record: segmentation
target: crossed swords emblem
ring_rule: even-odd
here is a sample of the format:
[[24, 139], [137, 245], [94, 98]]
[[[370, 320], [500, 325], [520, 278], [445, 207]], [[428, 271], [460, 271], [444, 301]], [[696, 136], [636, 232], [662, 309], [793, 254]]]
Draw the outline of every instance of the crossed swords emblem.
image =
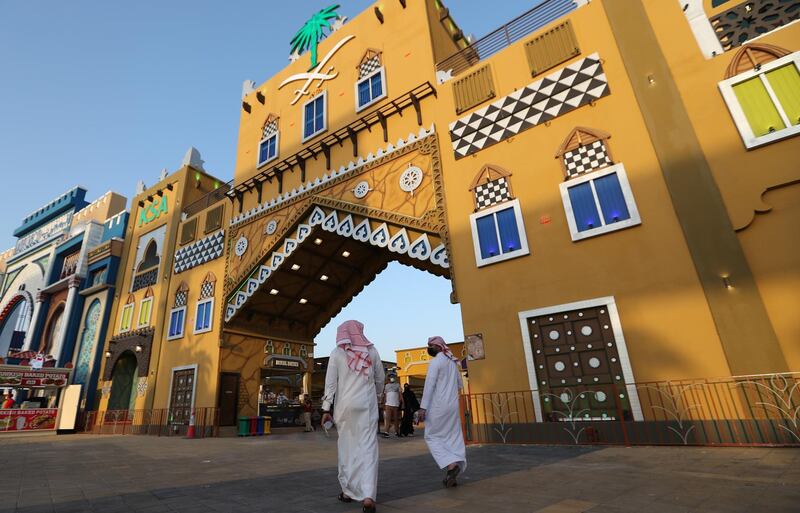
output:
[[323, 82], [330, 80], [338, 76], [338, 72], [334, 72], [334, 66], [329, 66], [323, 71], [328, 62], [337, 51], [340, 48], [355, 37], [354, 35], [349, 35], [337, 43], [323, 58], [316, 67], [309, 71], [293, 75], [284, 80], [278, 87], [279, 90], [285, 85], [296, 81], [305, 80], [301, 88], [295, 90], [295, 96], [290, 105], [293, 105], [302, 97], [310, 94], [309, 89], [314, 81], [318, 80], [317, 87], [321, 86]]

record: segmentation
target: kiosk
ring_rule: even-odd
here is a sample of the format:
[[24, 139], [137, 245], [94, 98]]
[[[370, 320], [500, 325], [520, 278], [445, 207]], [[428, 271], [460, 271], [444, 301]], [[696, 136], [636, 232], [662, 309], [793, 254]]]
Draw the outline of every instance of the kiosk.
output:
[[57, 430], [58, 425], [59, 409], [63, 404], [62, 396], [68, 385], [72, 368], [41, 368], [37, 369], [21, 365], [0, 365], [0, 390], [4, 394], [9, 390], [14, 390], [15, 402], [14, 407], [9, 409], [0, 409], [0, 433], [12, 432]]

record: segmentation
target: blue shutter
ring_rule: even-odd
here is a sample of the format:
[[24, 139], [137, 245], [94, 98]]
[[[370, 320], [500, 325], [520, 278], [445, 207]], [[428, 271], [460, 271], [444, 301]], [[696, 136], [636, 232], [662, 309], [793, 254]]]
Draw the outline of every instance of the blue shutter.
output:
[[371, 88], [372, 90], [371, 99], [379, 98], [382, 94], [382, 87], [381, 72], [377, 72], [371, 79]]
[[271, 159], [275, 157], [276, 153], [277, 135], [273, 135], [267, 142], [267, 159]]
[[569, 197], [573, 212], [574, 219], [579, 232], [584, 231], [602, 226], [595, 202], [590, 183], [585, 182], [568, 189]]
[[324, 120], [323, 118], [324, 114], [324, 96], [320, 95], [314, 102], [315, 106], [315, 112], [314, 133], [318, 132], [323, 128]]
[[502, 253], [507, 253], [521, 249], [521, 242], [515, 214], [513, 207], [496, 212], [497, 223], [499, 230], [500, 239], [502, 247], [501, 248]]
[[360, 107], [366, 104], [370, 101], [370, 87], [369, 80], [364, 80], [358, 84], [358, 103]]
[[265, 162], [269, 157], [269, 139], [261, 143], [259, 150], [259, 163]]
[[616, 173], [613, 173], [594, 180], [595, 189], [597, 193], [604, 219], [606, 224], [610, 224], [629, 219], [630, 215], [621, 187], [618, 177]]
[[486, 216], [478, 218], [476, 222], [481, 253], [481, 257], [485, 259], [502, 254], [498, 248], [497, 231], [494, 215], [491, 214]]
[[314, 133], [314, 110], [315, 100], [305, 105], [304, 114], [304, 137], [308, 137]]

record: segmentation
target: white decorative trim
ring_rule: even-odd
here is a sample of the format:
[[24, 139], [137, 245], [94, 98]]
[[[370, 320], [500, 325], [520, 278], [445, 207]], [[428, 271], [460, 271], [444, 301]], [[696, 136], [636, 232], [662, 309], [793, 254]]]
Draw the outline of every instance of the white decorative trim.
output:
[[632, 412], [635, 422], [644, 420], [637, 392], [632, 368], [628, 353], [614, 296], [603, 297], [523, 311], [518, 313], [530, 388], [533, 392], [535, 413], [537, 422], [544, 422], [539, 401], [538, 384], [529, 331], [527, 323], [529, 318], [587, 308], [593, 308], [603, 306], [607, 307], [614, 337]]
[[[521, 211], [519, 200], [515, 199], [510, 201], [504, 202], [477, 212], [470, 215], [470, 221], [476, 265], [480, 267], [523, 256], [530, 254], [523, 217]], [[482, 258], [478, 232], [477, 227], [477, 219], [489, 216], [493, 216], [497, 211], [508, 209], [509, 207], [513, 208], [517, 224], [517, 228], [521, 246], [519, 249], [487, 258]]]
[[[184, 306], [173, 308], [170, 311], [167, 329], [167, 340], [174, 340], [182, 338], [185, 334], [186, 312], [187, 308], [185, 304]], [[172, 317], [174, 313], [181, 310], [183, 311], [183, 317], [181, 326], [180, 333], [172, 336], [169, 335], [172, 325]]]
[[676, 0], [683, 11], [699, 47], [703, 55], [706, 59], [711, 59], [717, 55], [721, 55], [724, 51], [704, 10], [703, 5], [703, 0]]
[[[591, 237], [641, 224], [640, 216], [623, 164], [619, 163], [614, 165], [602, 168], [596, 171], [584, 174], [579, 177], [568, 180], [559, 184], [563, 204], [571, 236], [573, 242]], [[573, 187], [582, 183], [588, 182], [616, 172], [630, 217], [629, 219], [609, 224], [606, 224], [593, 183], [591, 185], [596, 204], [597, 212], [602, 226], [583, 231], [578, 231], [568, 190]]]
[[[354, 86], [355, 94], [355, 112], [357, 113], [365, 109], [383, 99], [387, 97], [387, 85], [385, 73], [385, 67], [381, 65], [381, 67], [356, 81]], [[364, 105], [359, 105], [359, 95], [358, 88], [359, 84], [365, 81], [369, 81], [376, 74], [380, 74], [381, 80], [382, 94], [372, 99]]]
[[[304, 143], [327, 130], [327, 124], [328, 118], [327, 114], [328, 108], [327, 90], [323, 90], [322, 92], [302, 104], [301, 111], [302, 111], [301, 142]], [[309, 135], [305, 135], [306, 115], [306, 106], [310, 103], [314, 102], [321, 96], [323, 99], [323, 122], [321, 128]]]
[[355, 174], [364, 166], [371, 164], [375, 160], [384, 157], [414, 142], [427, 138], [435, 133], [435, 125], [432, 124], [428, 129], [421, 128], [418, 134], [410, 133], [406, 139], [401, 138], [394, 144], [389, 144], [385, 147], [379, 148], [375, 154], [371, 153], [364, 157], [360, 157], [355, 161], [351, 161], [346, 165], [340, 166], [337, 170], [333, 170], [329, 176], [326, 172], [323, 176], [308, 182], [300, 187], [301, 192], [294, 190], [294, 194], [290, 191], [265, 201], [249, 210], [235, 216], [230, 220], [229, 225], [233, 227], [243, 223], [264, 212], [282, 208], [283, 204], [301, 193], [307, 193], [313, 189], [321, 188], [329, 185], [329, 182], [346, 174]]
[[[314, 207], [306, 220], [298, 225], [296, 232], [287, 234], [281, 247], [285, 252], [273, 251], [265, 260], [266, 265], [262, 264], [250, 274], [237, 291], [233, 292], [225, 308], [225, 322], [228, 322], [247, 301], [283, 263], [290, 252], [295, 250], [308, 236], [314, 226], [320, 226], [323, 230], [389, 250], [394, 253], [407, 255], [421, 261], [429, 261], [444, 269], [449, 269], [449, 259], [445, 245], [441, 243], [433, 249], [428, 234], [424, 233], [411, 242], [406, 228], [400, 228], [393, 234], [387, 223], [382, 223], [373, 230], [370, 225], [370, 219], [366, 218], [354, 226], [354, 222], [351, 214], [331, 209], [329, 214], [319, 206]], [[286, 248], [291, 242], [293, 247]]]
[[[765, 77], [765, 73], [791, 63], [800, 69], [800, 51], [788, 55], [762, 65], [759, 70], [752, 69], [718, 83], [718, 87], [728, 108], [745, 145], [749, 149], [797, 135], [800, 131], [800, 124], [794, 124], [787, 118], [768, 81]], [[760, 77], [786, 127], [786, 128], [758, 137], [754, 134], [733, 90], [733, 86], [754, 77]]]

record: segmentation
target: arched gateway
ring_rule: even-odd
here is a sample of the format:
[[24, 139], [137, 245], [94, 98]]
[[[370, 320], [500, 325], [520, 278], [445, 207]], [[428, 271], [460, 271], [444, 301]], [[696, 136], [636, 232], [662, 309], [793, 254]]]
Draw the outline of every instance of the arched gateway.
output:
[[[291, 366], [290, 359], [303, 360], [285, 343], [279, 348], [251, 335], [263, 335], [310, 346], [318, 332], [393, 260], [450, 279], [449, 238], [446, 227], [444, 197], [438, 143], [434, 128], [429, 127], [398, 141], [309, 183], [235, 217], [231, 223], [226, 267], [224, 344], [221, 356], [221, 372], [240, 373], [238, 406], [241, 414], [254, 413], [261, 381], [261, 369], [272, 364]], [[454, 285], [451, 301], [456, 300]]]

